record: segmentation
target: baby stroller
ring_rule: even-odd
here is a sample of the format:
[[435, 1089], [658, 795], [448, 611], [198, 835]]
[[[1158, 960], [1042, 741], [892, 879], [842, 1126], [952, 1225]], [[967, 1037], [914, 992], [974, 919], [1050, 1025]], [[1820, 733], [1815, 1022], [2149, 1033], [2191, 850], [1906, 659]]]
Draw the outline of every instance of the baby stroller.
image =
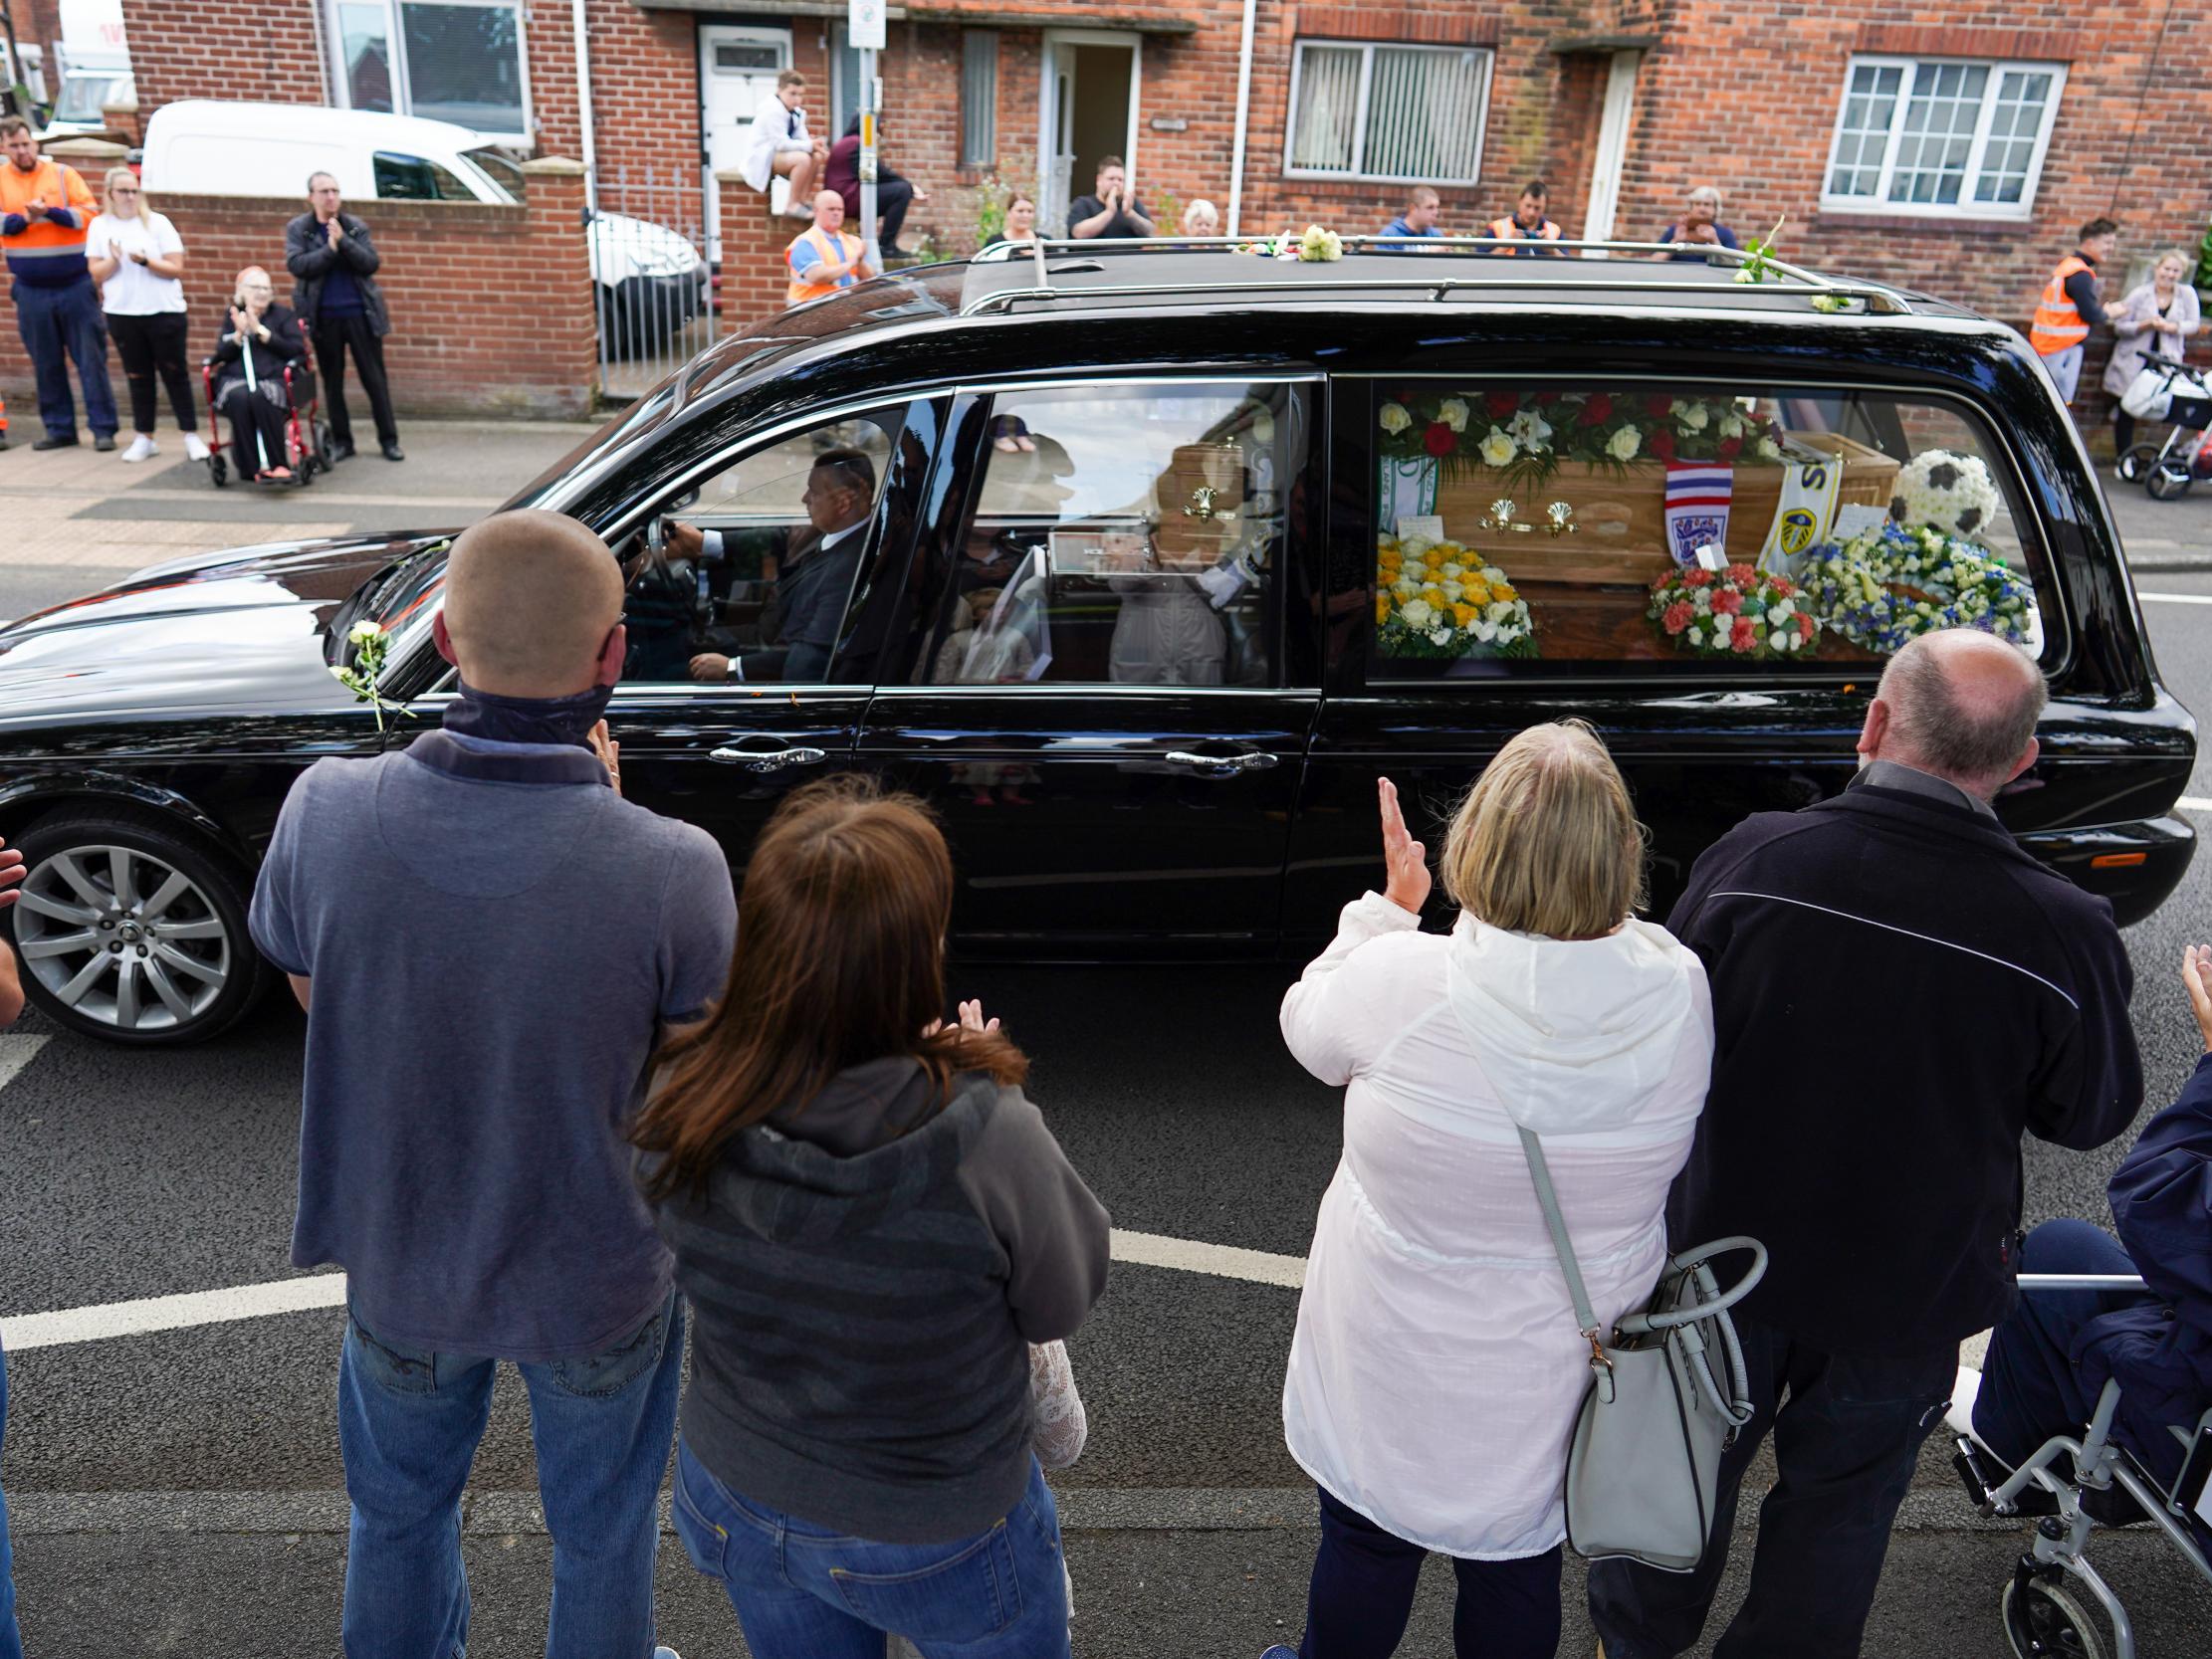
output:
[[[2183, 1448], [2180, 1471], [2170, 1487], [2149, 1475], [2135, 1457], [2110, 1437], [2122, 1392], [2118, 1381], [2108, 1379], [2083, 1432], [2054, 1436], [2010, 1473], [1973, 1433], [1971, 1418], [1979, 1373], [1964, 1369], [1945, 1422], [1954, 1433], [1954, 1462], [1971, 1503], [1986, 1517], [2038, 1516], [2031, 1550], [2020, 1556], [2000, 1603], [2010, 1651], [2021, 1659], [2134, 1659], [2135, 1640], [2125, 1607], [2085, 1555], [2094, 1528], [2101, 1517], [2119, 1525], [2147, 1517], [2199, 1575], [2212, 1584], [2212, 1569], [2198, 1529], [2212, 1523], [2212, 1409], [2205, 1410], [2191, 1431], [2169, 1429]], [[2142, 1280], [2126, 1276], [2022, 1274], [2021, 1291], [2141, 1287]], [[2071, 1577], [2103, 1612], [2112, 1632], [2108, 1650], [2099, 1620], [2066, 1585]]]
[[[331, 469], [332, 441], [328, 423], [321, 416], [315, 373], [303, 364], [284, 368], [286, 417], [283, 435], [283, 454], [267, 456], [266, 466], [284, 466], [293, 474], [289, 480], [267, 481], [277, 487], [305, 487], [318, 472]], [[211, 445], [207, 465], [212, 483], [218, 488], [226, 487], [232, 471], [225, 423], [216, 399], [216, 372], [220, 364], [212, 357], [202, 361], [204, 395], [208, 406], [211, 432], [227, 440]], [[249, 361], [248, 385], [255, 386]]]
[[2212, 443], [2207, 443], [2206, 428], [2212, 428], [2212, 388], [2200, 374], [2171, 359], [2147, 361], [2121, 398], [2121, 410], [2138, 420], [2173, 423], [2162, 446], [2143, 442], [2129, 447], [2118, 459], [2114, 472], [2122, 482], [2143, 484], [2150, 498], [2163, 502], [2180, 498], [2199, 477], [2212, 477]]

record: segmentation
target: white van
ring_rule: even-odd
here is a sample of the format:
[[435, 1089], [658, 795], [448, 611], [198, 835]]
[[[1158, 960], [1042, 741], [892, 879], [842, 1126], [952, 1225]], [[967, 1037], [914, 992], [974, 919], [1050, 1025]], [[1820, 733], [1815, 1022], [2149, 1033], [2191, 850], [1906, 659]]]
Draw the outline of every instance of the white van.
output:
[[[308, 175], [326, 171], [334, 177], [346, 202], [357, 206], [377, 200], [441, 200], [517, 205], [525, 197], [525, 175], [512, 155], [485, 135], [456, 124], [418, 117], [300, 104], [191, 100], [160, 105], [145, 124], [142, 175], [149, 196], [192, 194], [278, 196], [305, 200]], [[648, 349], [705, 311], [710, 269], [690, 241], [667, 228], [618, 214], [597, 213], [586, 228], [592, 273], [598, 286], [603, 337]]]

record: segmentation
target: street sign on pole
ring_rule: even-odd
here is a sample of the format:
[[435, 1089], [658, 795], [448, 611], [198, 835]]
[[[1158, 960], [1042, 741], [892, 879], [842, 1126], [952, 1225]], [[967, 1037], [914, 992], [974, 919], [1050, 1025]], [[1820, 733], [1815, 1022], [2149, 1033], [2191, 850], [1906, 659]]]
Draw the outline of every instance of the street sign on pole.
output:
[[887, 45], [885, 0], [848, 0], [848, 41], [859, 55], [860, 147], [857, 162], [860, 226], [854, 227], [879, 271], [883, 265], [877, 234], [878, 122], [881, 99], [876, 56]]
[[850, 47], [859, 51], [881, 51], [887, 48], [885, 0], [848, 0], [848, 34]]

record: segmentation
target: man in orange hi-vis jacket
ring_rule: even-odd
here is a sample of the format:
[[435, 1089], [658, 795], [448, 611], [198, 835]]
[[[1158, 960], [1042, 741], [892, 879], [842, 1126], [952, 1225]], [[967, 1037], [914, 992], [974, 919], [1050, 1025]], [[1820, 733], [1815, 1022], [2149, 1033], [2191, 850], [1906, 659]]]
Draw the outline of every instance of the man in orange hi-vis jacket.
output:
[[31, 446], [42, 451], [79, 443], [68, 369], [74, 358], [85, 397], [87, 419], [99, 450], [113, 450], [118, 419], [107, 368], [107, 330], [85, 253], [88, 230], [98, 208], [89, 187], [73, 168], [41, 156], [28, 122], [19, 115], [0, 116], [0, 252], [9, 275], [19, 333], [33, 366], [45, 434]]
[[2029, 338], [2066, 402], [2072, 403], [2085, 354], [2085, 343], [2093, 328], [2108, 327], [2108, 317], [2100, 301], [2095, 273], [2101, 263], [2110, 258], [2116, 244], [2117, 225], [2110, 218], [2097, 217], [2080, 228], [2077, 250], [2059, 263], [2038, 300]]
[[813, 224], [790, 244], [785, 257], [790, 276], [785, 304], [792, 307], [855, 285], [859, 281], [878, 274], [878, 267], [866, 257], [864, 240], [841, 231], [846, 207], [838, 191], [824, 189], [815, 195]]

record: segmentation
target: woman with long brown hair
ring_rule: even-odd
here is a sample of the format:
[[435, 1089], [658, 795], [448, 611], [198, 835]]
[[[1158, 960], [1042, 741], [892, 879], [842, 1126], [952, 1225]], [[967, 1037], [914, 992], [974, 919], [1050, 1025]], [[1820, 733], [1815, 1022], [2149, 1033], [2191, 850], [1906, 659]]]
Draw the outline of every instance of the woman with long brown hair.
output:
[[745, 875], [730, 985], [712, 1015], [668, 1047], [653, 1097], [634, 1129], [644, 1185], [694, 1311], [693, 1371], [683, 1404], [675, 1493], [677, 1530], [698, 1568], [722, 1579], [758, 1659], [881, 1659], [886, 1631], [967, 1659], [1065, 1659], [1066, 1603], [1056, 1513], [1031, 1448], [1029, 1346], [1070, 1336], [1105, 1288], [1109, 1220], [1021, 1091], [1026, 1059], [974, 1002], [945, 1027], [943, 957], [955, 878], [942, 834], [917, 800], [834, 778], [794, 792], [768, 823]]

